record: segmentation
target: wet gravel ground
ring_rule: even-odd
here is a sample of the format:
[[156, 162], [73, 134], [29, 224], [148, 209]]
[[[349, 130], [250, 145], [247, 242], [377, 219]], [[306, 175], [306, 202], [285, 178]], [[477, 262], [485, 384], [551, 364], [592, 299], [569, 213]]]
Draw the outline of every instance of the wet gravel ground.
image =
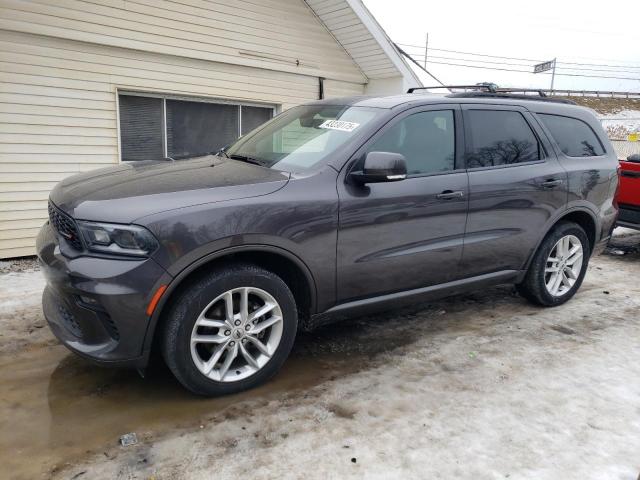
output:
[[[199, 399], [185, 392], [162, 366], [153, 367], [144, 380], [134, 372], [96, 368], [71, 355], [54, 341], [44, 324], [39, 308], [42, 281], [34, 261], [0, 262], [0, 461], [7, 478], [141, 478], [383, 478], [637, 479], [640, 467], [640, 329], [640, 232], [620, 230], [605, 254], [593, 259], [583, 287], [570, 303], [552, 310], [533, 307], [516, 295], [512, 287], [498, 287], [429, 304], [335, 324], [301, 336], [282, 372], [267, 385], [243, 394], [215, 399]], [[119, 435], [135, 431], [139, 444], [127, 447], [118, 446]]]
[[0, 260], [0, 274], [39, 271], [39, 265], [35, 257], [27, 257], [23, 258], [4, 260]]

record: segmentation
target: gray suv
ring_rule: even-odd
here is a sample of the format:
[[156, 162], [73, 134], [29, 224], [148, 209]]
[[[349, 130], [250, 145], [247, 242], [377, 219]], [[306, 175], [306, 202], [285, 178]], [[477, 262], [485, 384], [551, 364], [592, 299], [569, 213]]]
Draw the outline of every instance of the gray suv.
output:
[[228, 394], [255, 386], [275, 374], [289, 355], [298, 329], [309, 329], [344, 316], [367, 313], [504, 283], [515, 284], [522, 295], [539, 306], [557, 306], [571, 298], [583, 282], [590, 256], [605, 245], [616, 221], [617, 157], [597, 119], [589, 110], [564, 102], [494, 91], [439, 95], [415, 93], [379, 98], [358, 97], [319, 101], [290, 109], [215, 154], [199, 154], [185, 160], [124, 164], [71, 177], [59, 183], [50, 194], [49, 219], [39, 234], [36, 249], [48, 282], [42, 304], [52, 331], [70, 350], [97, 363], [145, 368], [152, 351], [158, 350], [179, 381], [192, 392], [204, 395]]

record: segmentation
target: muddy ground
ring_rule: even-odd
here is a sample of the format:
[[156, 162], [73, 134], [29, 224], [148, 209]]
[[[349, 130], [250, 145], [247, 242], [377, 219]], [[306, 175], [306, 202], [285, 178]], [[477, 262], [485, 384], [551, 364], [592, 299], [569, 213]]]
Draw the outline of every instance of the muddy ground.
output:
[[[541, 309], [527, 304], [507, 286], [331, 326], [300, 337], [282, 372], [267, 385], [240, 395], [216, 399], [199, 399], [185, 392], [161, 365], [151, 370], [144, 380], [134, 372], [103, 369], [88, 365], [58, 346], [45, 326], [39, 307], [42, 279], [33, 262], [0, 262], [0, 461], [2, 478], [127, 479], [324, 478], [561, 479], [637, 479], [640, 468], [640, 233], [619, 230], [608, 253], [593, 259], [582, 289], [571, 302], [555, 309]], [[118, 436], [136, 431], [140, 443], [129, 447], [118, 446]]]

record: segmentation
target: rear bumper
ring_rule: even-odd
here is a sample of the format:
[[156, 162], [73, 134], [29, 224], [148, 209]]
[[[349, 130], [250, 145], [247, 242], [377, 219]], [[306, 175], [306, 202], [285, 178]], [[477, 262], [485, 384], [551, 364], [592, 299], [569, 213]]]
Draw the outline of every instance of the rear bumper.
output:
[[619, 226], [636, 229], [640, 229], [640, 206], [631, 205], [625, 204], [619, 204], [619, 214], [617, 224]]
[[618, 221], [616, 225], [620, 227], [623, 227], [633, 229], [640, 230], [640, 224], [631, 223], [622, 221]]
[[149, 320], [145, 310], [160, 280], [167, 272], [151, 259], [124, 260], [83, 256], [68, 258], [61, 253], [53, 230], [47, 222], [38, 235], [36, 244], [38, 257], [47, 282], [43, 297], [43, 312], [53, 333], [67, 348], [83, 357], [100, 364], [119, 366], [144, 367], [148, 358], [142, 350]]

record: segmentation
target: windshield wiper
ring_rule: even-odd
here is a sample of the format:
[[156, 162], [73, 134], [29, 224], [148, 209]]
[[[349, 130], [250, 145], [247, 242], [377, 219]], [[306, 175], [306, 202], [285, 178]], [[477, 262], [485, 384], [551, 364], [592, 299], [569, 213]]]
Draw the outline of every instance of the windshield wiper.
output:
[[266, 166], [265, 162], [255, 158], [243, 155], [233, 154], [231, 156], [227, 155], [228, 158], [235, 160], [241, 161], [252, 164], [264, 167]]
[[165, 160], [175, 161], [207, 156], [211, 155], [218, 156], [222, 155], [227, 158], [230, 158], [228, 154], [223, 150], [219, 150], [217, 151], [211, 151], [192, 153], [185, 153], [187, 154], [168, 156], [164, 157]]

